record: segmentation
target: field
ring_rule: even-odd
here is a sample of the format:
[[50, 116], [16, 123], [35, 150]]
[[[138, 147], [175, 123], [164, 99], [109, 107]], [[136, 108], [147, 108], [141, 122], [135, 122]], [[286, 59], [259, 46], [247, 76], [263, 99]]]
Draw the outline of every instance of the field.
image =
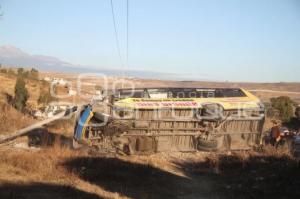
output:
[[[145, 156], [100, 155], [84, 150], [77, 151], [71, 149], [74, 120], [68, 120], [49, 125], [42, 129], [38, 129], [25, 136], [7, 144], [0, 145], [0, 198], [16, 199], [65, 198], [137, 198], [198, 198], [300, 198], [300, 172], [299, 160], [295, 159], [284, 149], [276, 149], [269, 147], [254, 151], [227, 153], [211, 153], [207, 152], [187, 153], [163, 153]], [[287, 95], [299, 103], [300, 83], [239, 83], [217, 82], [184, 82], [134, 79], [128, 78], [138, 87], [242, 87], [253, 91], [265, 101], [271, 97]], [[13, 97], [16, 77], [0, 74], [0, 93], [1, 112], [0, 117], [0, 126], [1, 134], [7, 134], [37, 121], [37, 120], [27, 115], [20, 113], [10, 106], [7, 98]], [[28, 81], [26, 85], [30, 95], [29, 105], [33, 107], [38, 106], [37, 102], [41, 84], [37, 81]], [[62, 77], [75, 84], [77, 75], [73, 74], [44, 73], [40, 76]], [[75, 96], [65, 99], [70, 102], [82, 102], [80, 97]], [[109, 77], [109, 83], [115, 82], [117, 78]]]

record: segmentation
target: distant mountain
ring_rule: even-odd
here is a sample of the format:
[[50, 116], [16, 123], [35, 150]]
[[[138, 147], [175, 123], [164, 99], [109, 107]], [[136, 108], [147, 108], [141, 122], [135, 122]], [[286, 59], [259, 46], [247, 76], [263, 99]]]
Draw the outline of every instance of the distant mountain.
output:
[[68, 67], [72, 67], [73, 65], [69, 63], [60, 60], [54, 57], [39, 55], [31, 55], [27, 53], [26, 53], [20, 49], [13, 46], [1, 46], [0, 49], [0, 63], [4, 65], [14, 66], [19, 67], [32, 67], [36, 68], [40, 70], [49, 71], [66, 71], [70, 72], [70, 70], [68, 70]]
[[57, 58], [48, 56], [40, 55], [31, 55], [25, 52], [20, 49], [13, 46], [5, 45], [7, 46], [0, 46], [0, 64], [17, 67], [28, 67], [32, 68], [33, 67], [39, 70], [44, 71], [68, 72], [77, 73], [103, 73], [107, 75], [117, 76], [121, 76], [125, 74], [127, 76], [144, 78], [159, 79], [177, 79], [176, 74], [156, 72], [147, 71], [131, 70], [125, 72], [119, 69], [98, 68], [91, 66], [85, 66], [68, 63]]

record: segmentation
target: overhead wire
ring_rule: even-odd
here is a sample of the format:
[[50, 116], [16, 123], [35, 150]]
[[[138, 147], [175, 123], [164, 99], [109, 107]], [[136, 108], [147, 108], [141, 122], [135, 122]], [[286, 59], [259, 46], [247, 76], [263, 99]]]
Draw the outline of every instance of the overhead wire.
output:
[[121, 54], [120, 45], [118, 36], [118, 32], [115, 18], [115, 14], [113, 0], [110, 0], [111, 10], [113, 22], [115, 36], [116, 44], [117, 49], [119, 58], [122, 68], [124, 68], [124, 65]]
[[126, 66], [128, 70], [129, 68], [129, 0], [127, 0], [127, 8], [126, 23]]

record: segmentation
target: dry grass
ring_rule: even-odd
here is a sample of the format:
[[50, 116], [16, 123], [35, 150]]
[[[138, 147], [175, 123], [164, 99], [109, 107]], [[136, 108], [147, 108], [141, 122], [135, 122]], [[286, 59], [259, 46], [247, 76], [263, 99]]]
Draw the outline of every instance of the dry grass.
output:
[[[59, 142], [50, 148], [41, 150], [35, 152], [29, 151], [7, 151], [0, 156], [0, 189], [8, 183], [13, 190], [19, 186], [29, 186], [26, 188], [30, 188], [30, 185], [37, 183], [47, 185], [54, 185], [57, 187], [64, 187], [66, 186], [75, 190], [79, 190], [85, 193], [93, 194], [94, 198], [120, 198], [120, 195], [116, 193], [111, 193], [82, 180], [73, 172], [66, 169], [63, 164], [66, 161], [80, 157], [87, 157], [87, 153], [73, 151], [67, 148], [61, 148]], [[62, 198], [63, 194], [57, 196], [56, 193], [45, 192], [44, 195], [39, 197], [51, 198], [51, 196]], [[70, 199], [77, 196], [70, 193]], [[33, 185], [31, 192], [37, 191]], [[16, 186], [14, 188], [10, 185]], [[34, 196], [33, 192], [32, 196]]]
[[[8, 184], [11, 190], [19, 190], [20, 186], [30, 190], [29, 198], [39, 198], [32, 194], [40, 188], [48, 190], [50, 185], [71, 192], [67, 197], [62, 193], [45, 192], [41, 197], [50, 198], [50, 196], [57, 198], [74, 198], [79, 190], [81, 198], [189, 198], [252, 198], [259, 197], [262, 191], [274, 198], [281, 198], [286, 194], [291, 198], [299, 196], [299, 191], [290, 192], [299, 185], [299, 163], [284, 151], [277, 151], [270, 147], [261, 152], [240, 152], [228, 154], [204, 153], [197, 153], [187, 154], [183, 153], [161, 154], [156, 154], [148, 156], [94, 156], [82, 151], [74, 151], [61, 146], [60, 140], [56, 140], [55, 144], [51, 147], [34, 152], [30, 151], [7, 151], [0, 156], [0, 189]], [[25, 191], [20, 191], [19, 195], [24, 197]]]
[[[7, 100], [2, 97], [2, 94], [7, 94], [11, 96], [14, 96], [14, 89], [16, 81], [16, 76], [12, 76], [5, 74], [0, 73], [0, 83], [1, 81], [0, 88], [0, 100], [1, 102], [5, 102]], [[37, 105], [37, 99], [39, 98], [40, 92], [40, 87], [43, 86], [39, 81], [30, 79], [26, 79], [26, 88], [27, 88], [29, 93], [29, 97], [28, 102], [27, 102], [29, 106], [36, 107]]]
[[[7, 75], [3, 74], [0, 73], [0, 83], [1, 81], [0, 88], [0, 92], [2, 93], [6, 93], [12, 96], [14, 95], [14, 85], [15, 87], [16, 78], [15, 77], [11, 77]], [[5, 101], [5, 99], [0, 98], [0, 101]]]
[[32, 118], [19, 112], [11, 106], [5, 103], [1, 103], [0, 101], [0, 134], [3, 134], [10, 133], [17, 130], [25, 127], [33, 123], [35, 120]]

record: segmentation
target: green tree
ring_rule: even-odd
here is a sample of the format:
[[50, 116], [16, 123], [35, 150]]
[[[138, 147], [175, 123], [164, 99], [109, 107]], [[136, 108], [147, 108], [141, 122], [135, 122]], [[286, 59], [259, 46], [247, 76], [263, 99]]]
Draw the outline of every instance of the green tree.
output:
[[16, 82], [15, 87], [14, 107], [18, 110], [21, 111], [23, 111], [26, 106], [26, 102], [27, 102], [29, 96], [28, 93], [27, 88], [26, 90], [24, 78], [20, 75], [19, 75]]
[[271, 98], [271, 106], [279, 111], [279, 116], [282, 121], [286, 122], [290, 121], [290, 120], [294, 115], [293, 107], [294, 103], [289, 97], [285, 96], [281, 96], [276, 98]]

